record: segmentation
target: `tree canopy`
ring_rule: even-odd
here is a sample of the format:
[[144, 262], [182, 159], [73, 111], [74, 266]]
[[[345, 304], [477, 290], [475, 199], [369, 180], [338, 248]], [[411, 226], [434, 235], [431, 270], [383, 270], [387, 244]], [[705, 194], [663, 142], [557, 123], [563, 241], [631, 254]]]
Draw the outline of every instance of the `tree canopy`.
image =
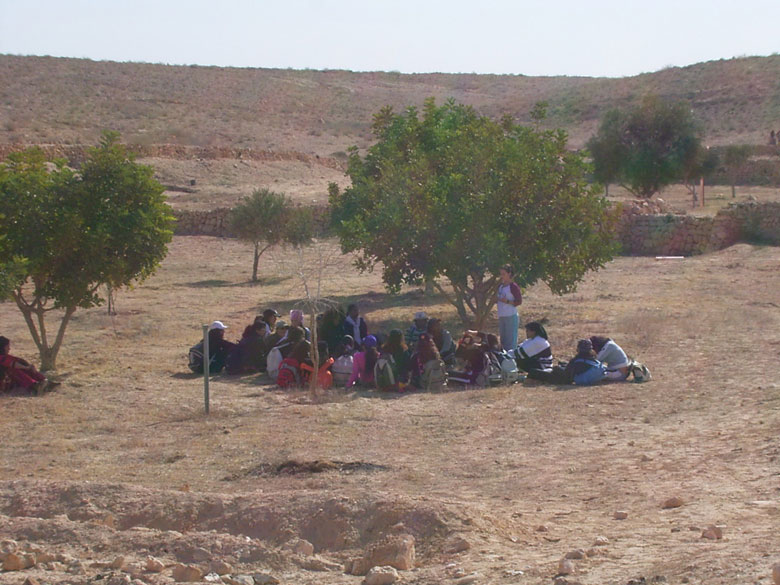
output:
[[424, 105], [422, 118], [413, 106], [398, 115], [388, 106], [374, 116], [373, 130], [378, 142], [362, 157], [352, 148], [347, 172], [353, 184], [342, 192], [335, 183], [330, 185], [331, 222], [345, 252], [358, 252], [357, 267], [368, 271], [381, 262], [384, 283], [395, 292], [404, 283], [415, 284], [426, 278], [455, 306], [462, 321], [482, 326], [495, 303], [499, 267], [508, 262], [515, 266], [517, 283], [525, 287], [542, 280], [558, 295], [573, 290], [586, 272], [603, 266], [613, 255], [612, 220], [606, 202], [585, 182], [590, 168], [581, 154], [567, 150], [564, 131], [544, 131], [515, 125], [508, 117], [498, 122], [477, 113], [473, 108], [450, 101], [439, 107], [431, 98]]
[[[54, 368], [67, 325], [76, 309], [99, 305], [103, 301], [98, 292], [101, 285], [109, 285], [115, 289], [150, 276], [167, 252], [167, 245], [172, 237], [173, 217], [163, 195], [164, 188], [153, 178], [153, 168], [136, 163], [119, 142], [117, 133], [105, 133], [99, 145], [89, 150], [86, 160], [78, 171], [68, 168], [63, 160], [48, 161], [40, 149], [34, 148], [10, 154], [0, 166], [0, 213], [5, 219], [0, 225], [0, 250], [3, 256], [4, 292], [11, 296], [22, 313], [40, 353], [42, 370]], [[53, 342], [46, 328], [46, 315], [57, 308], [64, 312]]]
[[257, 273], [260, 256], [270, 247], [282, 243], [298, 246], [311, 242], [313, 230], [312, 226], [313, 215], [310, 209], [300, 207], [296, 208], [285, 195], [264, 189], [257, 189], [249, 196], [245, 197], [231, 211], [229, 218], [230, 226], [240, 240], [253, 244], [254, 248], [253, 260], [252, 281], [257, 281]]
[[669, 103], [653, 96], [647, 96], [639, 106], [624, 110], [611, 110], [605, 114], [597, 134], [587, 144], [594, 161], [594, 177], [604, 183], [617, 182], [639, 197], [649, 198], [665, 186], [685, 179], [701, 161], [701, 130], [691, 114], [690, 108], [683, 103]]

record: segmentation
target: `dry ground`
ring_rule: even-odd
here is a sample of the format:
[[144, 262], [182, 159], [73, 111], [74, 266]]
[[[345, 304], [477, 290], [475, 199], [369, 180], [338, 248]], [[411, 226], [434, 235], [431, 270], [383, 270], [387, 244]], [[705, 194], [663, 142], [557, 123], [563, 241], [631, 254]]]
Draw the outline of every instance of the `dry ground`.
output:
[[[218, 207], [234, 207], [242, 197], [250, 195], [254, 190], [263, 188], [286, 194], [295, 202], [307, 205], [316, 204], [322, 205], [327, 203], [327, 189], [330, 182], [338, 183], [342, 188], [349, 185], [349, 180], [343, 172], [321, 165], [295, 161], [262, 161], [225, 159], [207, 160], [180, 160], [169, 158], [145, 158], [138, 161], [154, 167], [156, 179], [169, 188], [166, 194], [170, 204], [177, 209], [206, 211]], [[170, 187], [179, 188], [184, 190], [171, 190]], [[195, 186], [189, 183], [195, 179]]]
[[[321, 559], [343, 562], [385, 532], [410, 532], [417, 538], [418, 569], [401, 572], [401, 583], [450, 583], [476, 571], [478, 583], [552, 584], [561, 556], [574, 549], [592, 549], [569, 579], [587, 585], [655, 582], [708, 584], [771, 583], [770, 566], [780, 559], [780, 387], [776, 373], [780, 346], [780, 248], [738, 245], [714, 254], [661, 263], [648, 258], [620, 258], [586, 279], [575, 294], [555, 298], [544, 286], [531, 287], [521, 308], [523, 320], [546, 317], [556, 356], [569, 357], [576, 338], [606, 332], [653, 370], [654, 382], [581, 388], [529, 385], [396, 396], [335, 392], [315, 399], [304, 393], [284, 393], [254, 377], [215, 377], [211, 384], [211, 415], [203, 415], [202, 381], [187, 374], [185, 352], [200, 336], [200, 324], [221, 317], [233, 338], [266, 305], [288, 311], [301, 290], [281, 251], [261, 260], [262, 284], [249, 284], [250, 249], [232, 240], [177, 236], [160, 271], [142, 286], [118, 295], [119, 314], [110, 318], [102, 308], [76, 313], [59, 360], [62, 388], [43, 397], [0, 396], [3, 438], [0, 448], [0, 534], [83, 563], [81, 570], [59, 562], [22, 572], [0, 573], [0, 583], [21, 583], [28, 572], [45, 582], [83, 583], [106, 573], [105, 564], [121, 554], [132, 564], [152, 552], [166, 561], [196, 559], [194, 545], [248, 573], [262, 569], [289, 583], [360, 583], [356, 578], [283, 552], [282, 543], [298, 535], [312, 542]], [[386, 296], [376, 275], [356, 275], [346, 257], [327, 284], [327, 293], [345, 302], [358, 298], [371, 327], [384, 329], [407, 320], [419, 306], [456, 328], [453, 309], [410, 288], [398, 297]], [[22, 319], [10, 304], [0, 305], [3, 334], [12, 338], [19, 355], [35, 356]], [[323, 460], [362, 464], [321, 473], [274, 474], [274, 464]], [[723, 526], [723, 540], [701, 539], [701, 530], [710, 523]], [[142, 582], [165, 583], [167, 578], [135, 570]], [[678, 509], [662, 509], [661, 502], [675, 495], [684, 501]], [[451, 552], [455, 535], [470, 543], [467, 551]], [[605, 546], [592, 547], [599, 535], [610, 540]], [[613, 519], [616, 510], [627, 511], [627, 520]]]

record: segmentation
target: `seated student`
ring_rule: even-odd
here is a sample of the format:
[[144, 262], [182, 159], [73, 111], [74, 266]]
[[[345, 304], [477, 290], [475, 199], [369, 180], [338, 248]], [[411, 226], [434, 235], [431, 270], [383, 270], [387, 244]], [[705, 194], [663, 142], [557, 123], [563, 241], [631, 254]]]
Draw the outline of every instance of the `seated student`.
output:
[[244, 331], [241, 339], [235, 348], [228, 356], [226, 364], [226, 372], [229, 374], [237, 374], [261, 371], [265, 369], [265, 364], [266, 352], [264, 339], [267, 331], [266, 324], [261, 316], [257, 316], [251, 325], [247, 326]]
[[488, 346], [486, 342], [487, 334], [476, 331], [467, 330], [459, 340], [455, 355], [461, 367], [450, 371], [448, 377], [449, 380], [466, 384], [477, 384], [478, 380], [482, 380], [483, 374], [489, 366], [489, 361], [487, 357]]
[[405, 341], [410, 351], [414, 351], [416, 345], [420, 335], [427, 332], [428, 319], [427, 314], [423, 311], [419, 311], [414, 314], [414, 319], [413, 323], [405, 333]]
[[267, 355], [281, 340], [286, 338], [288, 329], [288, 325], [285, 321], [279, 320], [275, 322], [275, 328], [273, 332], [264, 336], [264, 348]]
[[276, 328], [276, 324], [277, 320], [281, 315], [279, 312], [272, 308], [268, 308], [262, 312], [262, 319], [266, 325], [266, 335], [272, 334]]
[[596, 358], [605, 365], [607, 369], [605, 378], [612, 380], [624, 380], [628, 378], [630, 374], [630, 368], [631, 362], [622, 348], [609, 338], [601, 336], [593, 336], [589, 338], [596, 353]]
[[343, 335], [351, 335], [355, 341], [356, 345], [359, 346], [363, 346], [363, 339], [368, 335], [367, 325], [362, 316], [360, 316], [357, 304], [352, 304], [348, 306], [347, 314], [342, 325], [343, 329]]
[[553, 363], [553, 357], [547, 333], [544, 327], [538, 322], [533, 321], [525, 325], [526, 339], [516, 348], [514, 353], [518, 368], [528, 373], [529, 377], [540, 379], [539, 374], [545, 372], [549, 373], [552, 369]]
[[[329, 348], [335, 350], [344, 337], [344, 329], [343, 324], [346, 316], [341, 306], [336, 305], [328, 308], [325, 312], [318, 316], [317, 322], [318, 332], [318, 339], [322, 340], [328, 343]], [[352, 331], [348, 334], [352, 337]]]
[[455, 359], [456, 346], [449, 331], [443, 328], [441, 320], [437, 318], [432, 318], [428, 320], [427, 328], [427, 332], [432, 338], [442, 359], [446, 365], [451, 366]]
[[311, 344], [307, 341], [301, 338], [292, 348], [288, 356], [283, 359], [279, 365], [275, 383], [281, 388], [301, 387], [303, 385], [302, 366], [307, 360], [310, 363], [310, 354]]
[[311, 341], [311, 332], [309, 328], [304, 325], [304, 316], [303, 312], [299, 309], [294, 309], [290, 311], [290, 327], [299, 327], [303, 329], [305, 333], [305, 338], [307, 341]]
[[[224, 334], [227, 327], [220, 321], [213, 321], [208, 330], [209, 348], [209, 373], [213, 374], [221, 372], [225, 365], [228, 356], [237, 345], [224, 339]], [[204, 369], [204, 351], [203, 342], [202, 340], [189, 350], [189, 368], [196, 373], [203, 373]]]
[[294, 347], [301, 341], [304, 340], [304, 330], [298, 327], [288, 327], [285, 335], [277, 342], [275, 346], [268, 351], [266, 359], [266, 370], [271, 379], [275, 379], [278, 374], [278, 369], [283, 359], [289, 356]]
[[367, 335], [363, 344], [365, 349], [354, 354], [352, 372], [346, 384], [346, 389], [356, 385], [367, 387], [373, 385], [374, 381], [374, 370], [379, 354], [377, 348], [377, 340], [375, 336], [371, 335]]
[[[333, 387], [334, 379], [331, 369], [334, 363], [334, 358], [329, 355], [329, 350], [326, 342], [322, 341], [317, 343], [318, 351], [319, 364], [317, 372], [317, 387], [327, 389]], [[308, 386], [314, 371], [314, 366], [310, 359], [301, 364], [302, 380], [304, 386]]]
[[419, 336], [416, 347], [416, 352], [411, 356], [410, 371], [410, 378], [412, 386], [424, 390], [436, 389], [446, 385], [446, 372], [445, 365], [441, 358], [434, 342], [430, 335], [424, 333]]
[[377, 388], [381, 391], [394, 391], [403, 392], [408, 383], [409, 373], [409, 353], [403, 338], [403, 332], [399, 329], [391, 330], [385, 343], [381, 346], [379, 358], [375, 367], [374, 377]]
[[569, 361], [565, 369], [568, 382], [580, 385], [593, 385], [603, 380], [606, 369], [596, 358], [592, 343], [589, 339], [583, 339], [578, 341], [577, 348], [577, 355]]
[[342, 387], [346, 386], [352, 374], [354, 360], [353, 356], [354, 350], [354, 340], [349, 336], [345, 336], [334, 353], [335, 357], [331, 370], [334, 378], [333, 382], [335, 386]]
[[59, 384], [58, 382], [51, 382], [32, 365], [24, 359], [10, 355], [10, 348], [11, 344], [10, 339], [0, 335], [0, 377], [5, 387], [0, 387], [0, 389], [9, 390], [16, 388], [22, 388], [36, 394], [41, 394]]

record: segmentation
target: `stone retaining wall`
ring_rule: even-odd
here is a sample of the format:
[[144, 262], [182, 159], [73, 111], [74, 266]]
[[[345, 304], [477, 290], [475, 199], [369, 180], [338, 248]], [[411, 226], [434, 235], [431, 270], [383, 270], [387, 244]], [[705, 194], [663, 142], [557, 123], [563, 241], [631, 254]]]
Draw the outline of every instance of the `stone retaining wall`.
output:
[[[698, 217], [657, 212], [663, 208], [654, 203], [640, 202], [621, 203], [621, 214], [616, 231], [616, 237], [621, 244], [623, 255], [680, 255], [685, 256], [723, 249], [739, 241], [748, 241], [780, 245], [780, 202], [759, 203], [749, 202], [733, 204], [719, 211], [715, 217]], [[177, 221], [175, 233], [179, 235], [204, 235], [222, 237], [233, 237], [227, 225], [228, 208], [219, 208], [209, 211], [174, 211]], [[318, 208], [318, 216], [325, 219], [327, 215], [326, 207]]]
[[[170, 158], [181, 160], [203, 159], [207, 160], [226, 159], [264, 161], [294, 161], [323, 166], [336, 170], [344, 171], [346, 167], [346, 162], [332, 157], [324, 157], [293, 151], [273, 151], [224, 147], [206, 147], [186, 146], [174, 144], [158, 144], [156, 145], [125, 145], [128, 151], [134, 154], [139, 158]], [[51, 144], [47, 145], [36, 145], [50, 158], [65, 158], [71, 166], [78, 167], [85, 160], [87, 150], [91, 147], [82, 145], [70, 145]], [[14, 144], [12, 145], [0, 145], [0, 163], [12, 152], [22, 150], [33, 145]]]
[[[228, 216], [231, 209], [222, 207], [207, 211], [173, 210], [173, 214], [176, 219], [176, 225], [174, 231], [175, 235], [202, 235], [220, 237], [235, 237], [228, 226]], [[313, 206], [316, 218], [320, 221], [320, 228], [328, 221], [328, 207], [324, 206]]]
[[685, 256], [723, 249], [739, 241], [746, 241], [780, 245], [780, 202], [746, 202], [730, 205], [717, 213], [715, 217], [697, 217], [686, 215], [662, 214], [644, 214], [637, 211], [635, 205], [624, 205], [615, 235], [622, 246], [622, 253], [626, 255], [680, 255]]

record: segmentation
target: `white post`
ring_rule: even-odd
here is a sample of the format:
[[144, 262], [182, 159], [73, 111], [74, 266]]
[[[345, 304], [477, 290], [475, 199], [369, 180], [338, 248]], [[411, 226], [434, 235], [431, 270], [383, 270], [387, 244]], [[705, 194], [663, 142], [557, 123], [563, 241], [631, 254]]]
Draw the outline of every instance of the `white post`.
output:
[[209, 325], [202, 325], [203, 335], [203, 356], [204, 364], [203, 362], [204, 382], [204, 393], [205, 413], [209, 415], [209, 392], [210, 360], [209, 335]]

